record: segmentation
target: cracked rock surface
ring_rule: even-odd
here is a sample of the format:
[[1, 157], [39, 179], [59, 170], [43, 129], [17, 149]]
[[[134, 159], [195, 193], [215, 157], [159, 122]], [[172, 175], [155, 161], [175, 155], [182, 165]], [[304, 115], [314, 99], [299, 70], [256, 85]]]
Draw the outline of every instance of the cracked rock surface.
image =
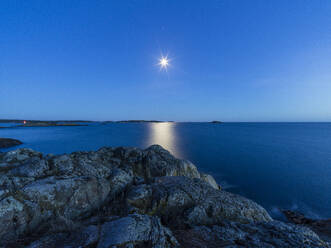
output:
[[274, 221], [264, 209], [256, 203], [243, 197], [222, 190], [212, 176], [202, 173], [189, 161], [177, 159], [160, 146], [154, 145], [146, 149], [120, 147], [116, 148], [102, 148], [97, 151], [81, 152], [59, 155], [47, 155], [25, 148], [0, 154], [0, 247], [97, 247], [127, 248], [154, 247], [272, 247], [330, 247], [312, 231], [305, 227]]

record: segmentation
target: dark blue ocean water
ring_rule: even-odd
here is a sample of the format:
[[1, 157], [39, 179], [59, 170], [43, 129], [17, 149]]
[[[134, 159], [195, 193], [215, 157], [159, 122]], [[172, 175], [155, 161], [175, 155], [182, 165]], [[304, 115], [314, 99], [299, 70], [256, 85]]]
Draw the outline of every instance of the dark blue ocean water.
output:
[[99, 123], [93, 123], [88, 126], [72, 127], [37, 127], [0, 129], [0, 137], [17, 138], [25, 143], [21, 147], [29, 147], [47, 153], [61, 154], [79, 150], [96, 150], [103, 146], [136, 146], [144, 148], [152, 144], [160, 144], [177, 156], [190, 160], [198, 166], [199, 170], [212, 174], [221, 185], [229, 191], [241, 194], [256, 201], [262, 205], [275, 217], [280, 217], [279, 208], [299, 210], [311, 217], [322, 218], [331, 218], [331, 123], [227, 123], [221, 124], [199, 123], [113, 123], [104, 125]]

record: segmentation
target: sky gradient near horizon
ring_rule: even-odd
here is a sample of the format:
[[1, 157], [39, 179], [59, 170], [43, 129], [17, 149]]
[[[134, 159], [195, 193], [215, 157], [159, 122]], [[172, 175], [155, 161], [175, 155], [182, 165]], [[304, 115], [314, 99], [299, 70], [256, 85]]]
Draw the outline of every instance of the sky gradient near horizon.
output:
[[[205, 121], [212, 120], [235, 121], [331, 121], [331, 1], [327, 0], [256, 0], [252, 1], [240, 0], [179, 1], [171, 0], [108, 1], [64, 0], [51, 1], [37, 0], [26, 1], [4, 0], [0, 2], [0, 118], [35, 119], [80, 119], [99, 120], [150, 119], [184, 121]], [[161, 54], [168, 54], [171, 64], [167, 72], [161, 71], [157, 64]]]

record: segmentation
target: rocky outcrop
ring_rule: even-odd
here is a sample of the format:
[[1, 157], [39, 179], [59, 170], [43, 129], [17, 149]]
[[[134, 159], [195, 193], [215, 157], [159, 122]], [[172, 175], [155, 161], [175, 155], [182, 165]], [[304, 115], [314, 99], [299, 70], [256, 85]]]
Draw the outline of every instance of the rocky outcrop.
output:
[[185, 227], [191, 227], [197, 225], [210, 225], [220, 223], [223, 219], [231, 220], [243, 223], [252, 222], [271, 221], [272, 219], [264, 209], [254, 202], [243, 197], [226, 192], [214, 189], [207, 183], [197, 178], [179, 177], [158, 177], [154, 179], [154, 182], [148, 185], [142, 184], [131, 187], [126, 198], [130, 211], [159, 216], [166, 224], [176, 228]]
[[210, 247], [213, 242], [221, 247], [281, 247], [328, 247], [316, 234], [308, 229], [274, 221], [263, 208], [254, 202], [243, 197], [229, 193], [221, 189], [212, 176], [200, 173], [194, 165], [188, 161], [177, 159], [157, 144], [144, 150], [136, 148], [103, 148], [97, 151], [85, 152], [77, 152], [61, 155], [44, 155], [30, 149], [22, 149], [0, 154], [0, 247], [155, 247]]
[[30, 248], [51, 247], [95, 247], [99, 248], [120, 247], [154, 247], [163, 248], [180, 247], [178, 241], [173, 236], [171, 231], [167, 228], [163, 226], [158, 218], [146, 215], [133, 214], [122, 218], [116, 218], [111, 221], [107, 221], [100, 225], [90, 225], [70, 233], [62, 232], [46, 236], [38, 240], [33, 242], [28, 247]]
[[312, 219], [305, 217], [302, 213], [289, 210], [284, 210], [282, 211], [288, 220], [293, 223], [299, 225], [305, 226], [310, 228], [320, 236], [320, 238], [328, 242], [331, 242], [331, 219], [320, 220], [316, 219]]
[[174, 235], [181, 244], [183, 248], [198, 248], [202, 247], [206, 248], [223, 247], [241, 247], [260, 248], [279, 247], [283, 248], [306, 247], [327, 247], [327, 244], [321, 241], [317, 235], [309, 229], [295, 225], [287, 224], [278, 221], [274, 221], [258, 223], [251, 223], [243, 224], [234, 222], [224, 221], [218, 225], [208, 226], [197, 226], [191, 229], [181, 230], [174, 231]]
[[5, 138], [0, 138], [0, 149], [3, 148], [7, 148], [20, 145], [23, 143], [20, 141], [15, 139]]

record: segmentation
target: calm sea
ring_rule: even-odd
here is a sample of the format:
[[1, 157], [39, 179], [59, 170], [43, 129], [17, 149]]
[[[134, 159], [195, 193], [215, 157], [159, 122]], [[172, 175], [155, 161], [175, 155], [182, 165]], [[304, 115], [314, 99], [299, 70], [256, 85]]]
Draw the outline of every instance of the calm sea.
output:
[[273, 217], [281, 218], [279, 208], [299, 210], [311, 217], [320, 218], [331, 218], [331, 123], [227, 123], [221, 124], [199, 123], [113, 123], [107, 124], [93, 123], [88, 126], [70, 127], [37, 127], [0, 129], [0, 137], [15, 138], [25, 142], [21, 147], [28, 147], [46, 153], [61, 154], [81, 150], [96, 150], [103, 146], [134, 146], [145, 148], [152, 144], [160, 144], [178, 157], [190, 160], [198, 166], [199, 170], [212, 174], [223, 187], [229, 191], [241, 194], [256, 201], [266, 208]]

